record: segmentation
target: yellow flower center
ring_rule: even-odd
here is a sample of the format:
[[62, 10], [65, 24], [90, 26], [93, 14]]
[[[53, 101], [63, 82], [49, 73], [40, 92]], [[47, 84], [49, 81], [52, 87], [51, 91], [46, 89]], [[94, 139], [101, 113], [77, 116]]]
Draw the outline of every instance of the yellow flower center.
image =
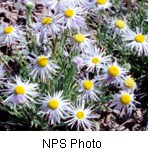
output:
[[125, 105], [127, 105], [131, 102], [131, 98], [130, 94], [126, 93], [127, 94], [123, 94], [120, 98], [120, 102]]
[[139, 34], [135, 36], [134, 40], [139, 43], [142, 43], [146, 40], [144, 35]]
[[107, 3], [107, 0], [96, 0], [96, 3], [100, 5], [103, 5]]
[[69, 18], [73, 17], [75, 13], [73, 9], [69, 9], [65, 10], [65, 15], [68, 19]]
[[124, 28], [126, 24], [125, 23], [123, 20], [116, 20], [115, 25], [117, 28], [122, 29]]
[[14, 30], [15, 29], [11, 26], [6, 27], [4, 28], [4, 32], [5, 34], [9, 34], [13, 32]]
[[83, 86], [85, 90], [91, 90], [92, 89], [94, 84], [93, 83], [93, 82], [89, 80], [85, 80], [83, 83]]
[[92, 59], [92, 63], [95, 64], [96, 64], [100, 63], [100, 59], [97, 57], [93, 57]]
[[130, 78], [127, 78], [124, 82], [125, 87], [130, 88], [130, 89], [134, 87], [135, 86], [135, 82], [133, 78], [129, 77]]
[[38, 57], [37, 60], [37, 64], [41, 67], [46, 67], [49, 62], [47, 57], [45, 56], [40, 56], [42, 57]]
[[111, 66], [108, 68], [108, 72], [111, 77], [115, 77], [119, 75], [119, 68], [116, 66]]
[[55, 99], [51, 99], [48, 103], [48, 106], [53, 110], [57, 109], [59, 105], [59, 101]]
[[15, 94], [20, 94], [24, 95], [26, 91], [25, 90], [24, 86], [20, 85], [16, 86], [14, 90]]
[[48, 25], [52, 23], [53, 21], [54, 20], [50, 17], [45, 17], [42, 21], [43, 26], [44, 25]]
[[81, 43], [85, 41], [85, 39], [84, 35], [80, 34], [76, 34], [74, 37], [74, 39], [76, 42]]
[[80, 119], [84, 119], [85, 117], [85, 115], [83, 111], [78, 111], [76, 114], [77, 118]]

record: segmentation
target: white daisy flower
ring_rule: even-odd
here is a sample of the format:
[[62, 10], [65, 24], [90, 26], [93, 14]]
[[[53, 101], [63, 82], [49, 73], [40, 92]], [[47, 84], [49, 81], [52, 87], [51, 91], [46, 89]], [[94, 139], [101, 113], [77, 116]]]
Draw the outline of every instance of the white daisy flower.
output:
[[71, 111], [70, 109], [69, 115], [70, 114], [71, 115], [66, 118], [70, 119], [65, 122], [69, 125], [67, 126], [71, 126], [71, 130], [75, 125], [77, 130], [83, 130], [81, 129], [85, 130], [90, 129], [88, 130], [93, 130], [95, 126], [94, 127], [94, 123], [91, 121], [93, 118], [97, 118], [91, 113], [93, 112], [92, 107], [88, 106], [89, 107], [85, 108], [85, 102], [83, 101], [77, 101], [74, 108], [73, 106]]
[[83, 4], [87, 2], [89, 2], [89, 0], [72, 0], [73, 2], [79, 4]]
[[70, 110], [70, 106], [69, 108], [70, 103], [69, 101], [64, 99], [62, 94], [64, 93], [62, 91], [58, 92], [57, 92], [52, 95], [54, 96], [51, 96], [48, 92], [48, 95], [47, 95], [40, 100], [40, 102], [42, 105], [43, 106], [39, 109], [41, 110], [40, 112], [44, 115], [42, 116], [46, 115], [50, 116], [49, 117], [48, 123], [51, 125], [55, 124], [60, 123], [60, 119], [62, 118], [63, 120], [67, 115], [68, 117], [68, 114], [67, 112], [71, 111]]
[[129, 31], [129, 27], [128, 27], [126, 19], [123, 19], [125, 20], [114, 18], [116, 19], [113, 19], [110, 23], [109, 30], [113, 31], [111, 32], [114, 33], [113, 36], [117, 35], [121, 35], [127, 33]]
[[5, 72], [4, 67], [3, 65], [0, 65], [0, 88], [3, 83], [4, 76]]
[[106, 66], [103, 68], [103, 73], [105, 73], [101, 76], [100, 77], [105, 80], [107, 84], [113, 84], [117, 85], [121, 83], [121, 81], [122, 83], [125, 77], [128, 72], [128, 71], [118, 65], [118, 63], [116, 61], [112, 64], [110, 64]]
[[61, 7], [62, 6], [66, 3], [70, 2], [68, 1], [73, 1], [71, 0], [44, 0], [42, 1], [46, 4], [45, 5], [49, 7], [49, 9], [60, 9]]
[[89, 0], [72, 0], [73, 2], [85, 9], [90, 9], [91, 8], [90, 5], [92, 2]]
[[14, 45], [16, 41], [23, 41], [24, 37], [23, 35], [25, 34], [21, 31], [21, 26], [16, 25], [12, 25], [4, 24], [0, 26], [0, 36], [3, 37], [4, 40], [0, 44], [6, 44], [8, 47], [12, 45], [13, 43]]
[[137, 109], [136, 108], [134, 104], [134, 102], [139, 103], [135, 101], [134, 98], [134, 94], [131, 93], [127, 91], [120, 91], [120, 94], [115, 94], [113, 95], [113, 99], [110, 105], [110, 107], [111, 107], [115, 106], [116, 109], [122, 111], [124, 109], [130, 116], [131, 114], [133, 109]]
[[4, 89], [3, 93], [6, 97], [7, 96], [6, 100], [4, 100], [4, 103], [8, 105], [13, 105], [11, 106], [15, 107], [20, 104], [26, 104], [29, 108], [30, 106], [30, 102], [36, 103], [37, 102], [33, 99], [38, 96], [38, 92], [36, 92], [38, 85], [38, 84], [29, 83], [29, 81], [25, 81], [23, 82], [20, 77], [17, 76], [12, 79], [12, 80], [7, 82], [6, 84], [5, 82], [5, 87], [6, 85], [7, 89]]
[[55, 70], [59, 69], [59, 66], [54, 63], [49, 59], [51, 55], [51, 54], [46, 55], [42, 55], [38, 56], [34, 54], [31, 55], [34, 57], [29, 57], [29, 58], [31, 61], [31, 63], [27, 66], [30, 70], [31, 68], [31, 71], [29, 75], [30, 76], [34, 78], [32, 79], [39, 78], [40, 78], [41, 82], [47, 81], [45, 80], [48, 78], [52, 79], [52, 77], [51, 75], [53, 74], [55, 75], [57, 71]]
[[76, 50], [83, 51], [83, 53], [87, 53], [86, 52], [87, 47], [89, 49], [92, 45], [93, 43], [94, 45], [95, 41], [96, 40], [92, 39], [93, 33], [89, 32], [91, 33], [87, 33], [83, 31], [83, 32], [78, 30], [78, 32], [71, 37], [70, 41], [69, 41], [72, 46], [72, 50]]
[[37, 19], [37, 22], [36, 26], [33, 27], [35, 35], [36, 34], [41, 33], [39, 34], [43, 37], [41, 38], [47, 38], [43, 40], [45, 41], [48, 41], [48, 36], [54, 37], [57, 34], [61, 31], [61, 27], [63, 24], [63, 22], [59, 15], [56, 13], [53, 14], [52, 12], [49, 12], [48, 16], [42, 17]]
[[145, 55], [147, 56], [148, 54], [148, 37], [145, 35], [144, 35], [137, 30], [137, 33], [134, 32], [130, 30], [130, 31], [123, 35], [122, 38], [123, 36], [123, 41], [129, 42], [130, 43], [126, 44], [126, 48], [130, 48], [132, 50], [134, 49], [136, 54], [139, 56], [144, 54]]
[[96, 70], [98, 73], [102, 67], [108, 63], [111, 63], [111, 55], [106, 56], [102, 56], [105, 55], [105, 51], [104, 50], [99, 48], [96, 46], [94, 47], [90, 47], [87, 51], [86, 49], [86, 54], [83, 58], [83, 62], [84, 60], [83, 64], [84, 66], [88, 66], [87, 67], [86, 71], [94, 72]]
[[93, 0], [92, 6], [94, 4], [95, 5], [94, 10], [105, 10], [111, 7], [112, 5], [109, 0]]
[[84, 100], [87, 102], [90, 101], [97, 101], [99, 98], [97, 95], [101, 93], [99, 89], [97, 88], [99, 84], [100, 83], [96, 80], [98, 79], [89, 79], [87, 75], [86, 79], [85, 77], [82, 79], [78, 79], [77, 81], [79, 85], [79, 99]]
[[4, 66], [2, 65], [0, 65], [0, 79], [3, 78], [5, 70], [4, 71]]
[[82, 29], [87, 28], [84, 16], [85, 14], [85, 10], [82, 9], [82, 7], [77, 6], [76, 3], [75, 3], [70, 2], [66, 4], [61, 7], [59, 15], [61, 16], [64, 21], [64, 27], [69, 29], [73, 29], [76, 28], [74, 29], [78, 28], [76, 29], [84, 28]]
[[129, 76], [126, 76], [123, 81], [120, 85], [120, 89], [121, 88], [125, 90], [134, 91], [137, 87], [136, 83], [133, 77]]

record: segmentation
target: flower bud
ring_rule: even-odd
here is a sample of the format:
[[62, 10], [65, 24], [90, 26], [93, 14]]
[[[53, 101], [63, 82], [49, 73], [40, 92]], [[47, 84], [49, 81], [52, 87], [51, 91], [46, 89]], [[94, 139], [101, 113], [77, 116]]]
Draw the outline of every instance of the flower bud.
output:
[[123, 66], [125, 69], [129, 71], [131, 69], [131, 65], [129, 63], [125, 63]]
[[83, 59], [81, 57], [77, 56], [73, 58], [73, 62], [77, 65], [82, 65], [83, 61]]
[[25, 104], [26, 102], [26, 97], [24, 95], [20, 94], [18, 94], [15, 99], [14, 102], [18, 104]]
[[35, 4], [33, 2], [29, 1], [28, 0], [26, 4], [25, 4], [27, 9], [30, 10], [32, 10], [35, 6]]

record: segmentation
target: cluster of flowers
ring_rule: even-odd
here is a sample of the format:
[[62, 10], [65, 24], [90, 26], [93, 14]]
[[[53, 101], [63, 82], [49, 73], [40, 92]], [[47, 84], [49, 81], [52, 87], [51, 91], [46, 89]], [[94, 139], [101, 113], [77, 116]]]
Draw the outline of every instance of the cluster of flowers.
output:
[[[51, 39], [56, 38], [60, 39], [65, 30], [69, 30], [70, 36], [67, 37], [65, 46], [69, 45], [70, 51], [75, 51], [79, 52], [77, 56], [73, 57], [72, 61], [76, 66], [78, 73], [83, 73], [83, 76], [75, 80], [78, 84], [78, 90], [79, 94], [75, 105], [72, 105], [70, 101], [64, 98], [62, 91], [57, 91], [52, 94], [49, 92], [38, 100], [40, 95], [37, 91], [39, 85], [35, 83], [30, 83], [30, 81], [24, 81], [18, 76], [9, 80], [5, 83], [1, 82], [7, 88], [3, 89], [3, 94], [8, 97], [4, 101], [5, 104], [9, 104], [15, 107], [20, 104], [25, 104], [30, 108], [30, 102], [37, 104], [43, 104], [39, 111], [44, 115], [49, 115], [49, 125], [60, 123], [60, 119], [64, 119], [66, 123], [72, 127], [77, 125], [77, 131], [81, 128], [86, 129], [94, 129], [94, 124], [91, 120], [97, 117], [93, 113], [94, 102], [98, 102], [99, 95], [103, 93], [99, 90], [104, 83], [107, 86], [111, 84], [121, 89], [119, 93], [113, 95], [113, 99], [111, 102], [110, 107], [116, 106], [116, 109], [120, 110], [124, 110], [130, 115], [135, 107], [134, 102], [137, 103], [134, 99], [134, 92], [137, 87], [135, 80], [129, 73], [129, 71], [119, 65], [116, 59], [112, 60], [112, 55], [106, 55], [104, 48], [99, 48], [96, 44], [96, 40], [93, 39], [93, 33], [88, 28], [87, 22], [86, 18], [88, 14], [99, 14], [100, 11], [105, 10], [109, 10], [112, 5], [109, 0], [51, 0], [43, 1], [44, 5], [49, 11], [47, 15], [43, 17], [36, 18], [36, 23], [29, 29], [36, 37], [38, 45], [42, 42], [51, 44]], [[115, 35], [113, 36], [120, 36], [123, 41], [127, 42], [126, 47], [131, 49], [138, 55], [147, 55], [148, 52], [147, 37], [137, 30], [136, 33], [131, 30], [127, 24], [127, 19], [120, 19], [114, 18], [110, 20], [109, 31]], [[52, 79], [52, 75], [56, 75], [59, 70], [62, 70], [60, 66], [56, 64], [54, 60], [51, 59], [52, 52], [46, 49], [46, 53], [42, 54], [38, 54], [32, 53], [25, 58], [31, 63], [26, 67], [30, 72], [29, 74], [30, 78], [36, 81], [44, 82], [48, 79]], [[0, 36], [2, 36], [6, 39], [0, 44], [5, 44], [9, 47], [17, 41], [21, 43], [25, 43], [25, 35], [21, 27], [16, 25], [10, 25], [6, 24], [0, 27]], [[27, 0], [23, 2], [28, 6], [29, 9], [33, 8], [34, 4]], [[0, 67], [0, 76], [2, 81], [4, 72], [3, 64]], [[94, 77], [90, 79], [90, 73], [94, 73]], [[70, 53], [65, 51], [65, 57]], [[86, 107], [86, 103], [91, 104]]]

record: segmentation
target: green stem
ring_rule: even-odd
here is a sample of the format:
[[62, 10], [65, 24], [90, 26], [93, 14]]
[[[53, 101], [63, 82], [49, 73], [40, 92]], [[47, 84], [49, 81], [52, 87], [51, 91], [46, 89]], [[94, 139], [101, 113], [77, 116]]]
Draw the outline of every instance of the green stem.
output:
[[57, 45], [57, 39], [55, 38], [53, 38], [52, 41], [53, 46], [52, 59], [55, 60], [56, 58]]
[[37, 45], [36, 40], [32, 35], [32, 41], [34, 49], [34, 52], [38, 55]]
[[66, 29], [62, 35], [61, 42], [60, 51], [59, 49], [60, 54], [63, 52], [64, 48], [65, 40], [67, 36], [68, 31]]
[[29, 42], [28, 31], [30, 21], [31, 13], [33, 13], [29, 10], [27, 10], [26, 21], [26, 38], [27, 42]]
[[102, 12], [100, 10], [99, 18], [99, 22], [97, 31], [98, 33], [98, 37], [99, 45], [101, 45], [100, 41], [100, 37], [101, 27], [102, 16]]

